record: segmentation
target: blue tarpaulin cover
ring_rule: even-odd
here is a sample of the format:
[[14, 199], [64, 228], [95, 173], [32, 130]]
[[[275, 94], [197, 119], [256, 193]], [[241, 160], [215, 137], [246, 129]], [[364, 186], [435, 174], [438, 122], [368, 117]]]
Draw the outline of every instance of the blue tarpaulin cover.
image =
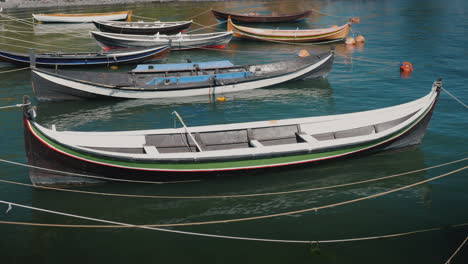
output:
[[228, 79], [245, 78], [251, 76], [251, 72], [245, 71], [241, 72], [229, 73], [220, 74], [208, 75], [193, 76], [175, 77], [164, 77], [156, 78], [145, 84], [152, 84], [150, 85], [158, 84], [156, 85], [163, 84], [181, 83], [202, 82], [207, 81], [214, 76], [218, 79]]
[[194, 69], [196, 64], [198, 64], [199, 68], [203, 69], [204, 68], [215, 68], [228, 67], [235, 66], [228, 60], [224, 60], [222, 61], [200, 62], [187, 63], [171, 64], [143, 64], [139, 65], [134, 69], [132, 71], [159, 71], [182, 70], [187, 70]]

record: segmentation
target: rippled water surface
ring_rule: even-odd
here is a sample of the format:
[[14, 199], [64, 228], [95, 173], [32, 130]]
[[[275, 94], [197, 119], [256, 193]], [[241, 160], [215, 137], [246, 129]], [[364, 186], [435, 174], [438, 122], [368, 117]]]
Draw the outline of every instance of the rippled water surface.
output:
[[[344, 24], [349, 16], [360, 16], [361, 23], [353, 26], [353, 34], [363, 34], [367, 40], [364, 45], [351, 47], [336, 43], [337, 58], [328, 79], [295, 82], [236, 94], [225, 94], [226, 102], [217, 102], [207, 97], [154, 100], [59, 102], [38, 103], [38, 122], [47, 126], [55, 124], [58, 129], [89, 131], [111, 131], [173, 127], [172, 110], [179, 112], [189, 126], [334, 114], [374, 109], [411, 101], [428, 93], [434, 80], [442, 76], [444, 87], [463, 102], [468, 102], [465, 82], [468, 74], [466, 2], [462, 0], [320, 1], [257, 1], [191, 2], [136, 5], [6, 11], [7, 15], [19, 18], [30, 17], [32, 12], [89, 12], [133, 9], [135, 15], [164, 20], [182, 20], [201, 14], [193, 19], [204, 26], [218, 23], [207, 10], [211, 8], [241, 12], [272, 10], [286, 13], [311, 8], [334, 16], [313, 13], [306, 23], [272, 25], [283, 27], [318, 28]], [[283, 240], [318, 241], [377, 236], [440, 227], [445, 229], [391, 238], [365, 241], [303, 244], [238, 240], [128, 228], [73, 228], [24, 226], [0, 224], [0, 263], [266, 263], [444, 263], [468, 234], [468, 227], [450, 228], [446, 226], [468, 223], [468, 172], [462, 171], [442, 179], [373, 199], [321, 210], [243, 222], [169, 228], [174, 230], [226, 236]], [[36, 189], [0, 181], [0, 200], [90, 217], [132, 224], [168, 224], [244, 218], [301, 210], [355, 199], [401, 187], [466, 166], [466, 161], [440, 168], [376, 182], [322, 190], [256, 197], [205, 199], [160, 199], [119, 197]], [[468, 128], [467, 109], [443, 92], [423, 141], [418, 147], [329, 163], [303, 169], [279, 171], [275, 173], [213, 179], [190, 183], [162, 185], [110, 184], [77, 188], [89, 192], [122, 194], [180, 196], [233, 195], [292, 191], [355, 182], [419, 169], [464, 158], [467, 153]], [[98, 46], [89, 36], [92, 25], [30, 25], [31, 20], [9, 21], [2, 17], [0, 28], [0, 45], [2, 49], [25, 52], [27, 47], [49, 50], [97, 50]], [[330, 49], [331, 45], [290, 45], [239, 40], [233, 40], [225, 50], [215, 51], [207, 50], [172, 52], [166, 61], [228, 59], [239, 64], [273, 61], [290, 58], [300, 49], [307, 48], [316, 53]], [[1, 159], [25, 163], [20, 110], [15, 108], [0, 111]], [[103, 224], [14, 207], [7, 212], [8, 206], [0, 205], [0, 221], [57, 224]], [[0, 74], [0, 107], [20, 103], [23, 95], [32, 95], [29, 71]], [[29, 183], [27, 168], [0, 163], [0, 180]], [[407, 79], [399, 75], [398, 64], [401, 60], [413, 63], [414, 71]], [[452, 263], [468, 263], [468, 246], [464, 246]], [[204, 31], [223, 30], [222, 24]], [[0, 65], [0, 71], [11, 70], [9, 65]]]

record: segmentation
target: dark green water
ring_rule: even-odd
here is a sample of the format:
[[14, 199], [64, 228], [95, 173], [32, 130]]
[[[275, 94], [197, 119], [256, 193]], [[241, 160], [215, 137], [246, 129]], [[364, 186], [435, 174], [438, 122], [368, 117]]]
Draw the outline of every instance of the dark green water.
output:
[[[295, 82], [238, 94], [226, 94], [227, 102], [214, 102], [205, 97], [176, 99], [162, 101], [152, 100], [38, 103], [39, 122], [48, 126], [56, 124], [57, 128], [83, 131], [143, 129], [173, 127], [172, 111], [177, 110], [189, 125], [215, 124], [246, 121], [276, 119], [352, 112], [385, 107], [413, 100], [426, 94], [437, 76], [443, 77], [445, 89], [467, 103], [466, 80], [468, 73], [466, 4], [464, 0], [400, 1], [262, 1], [198, 2], [96, 7], [44, 10], [56, 12], [133, 10], [136, 15], [171, 20], [187, 19], [212, 7], [240, 12], [271, 9], [286, 12], [309, 8], [339, 16], [360, 16], [361, 23], [353, 26], [353, 33], [365, 35], [367, 41], [362, 47], [348, 48], [341, 44], [337, 44], [337, 52], [354, 58], [338, 57], [328, 80]], [[395, 238], [354, 242], [319, 244], [320, 252], [306, 244], [259, 242], [213, 238], [137, 229], [81, 229], [0, 225], [0, 263], [444, 263], [468, 234], [468, 227], [451, 228]], [[312, 241], [364, 237], [405, 232], [468, 222], [468, 173], [463, 171], [439, 180], [378, 198], [323, 210], [267, 219], [224, 224], [170, 228], [174, 230], [241, 237]], [[160, 199], [130, 198], [35, 190], [30, 187], [0, 183], [0, 200], [107, 220], [136, 224], [182, 223], [251, 217], [305, 209], [358, 198], [394, 189], [466, 166], [466, 162], [383, 181], [318, 191], [262, 197], [211, 199]], [[415, 148], [325, 164], [305, 169], [280, 171], [276, 173], [214, 179], [199, 182], [167, 185], [109, 184], [78, 189], [97, 192], [170, 196], [231, 195], [288, 191], [347, 183], [405, 172], [464, 158], [467, 153], [467, 110], [443, 92], [422, 144]], [[0, 43], [2, 49], [23, 51], [34, 44], [9, 39], [15, 38], [78, 50], [97, 49], [97, 44], [86, 34], [93, 26], [30, 26], [16, 22], [2, 21]], [[168, 58], [168, 62], [182, 62], [186, 57], [194, 60], [229, 59], [236, 63], [254, 63], [288, 58], [298, 50], [299, 46], [235, 40], [223, 51], [197, 51], [173, 52]], [[17, 108], [0, 111], [0, 158], [25, 163], [20, 112]], [[28, 71], [0, 74], [0, 106], [19, 103], [24, 94], [32, 95]], [[7, 207], [0, 204], [0, 221], [9, 221], [62, 224], [100, 224], [95, 222], [48, 214], [15, 207], [6, 214]], [[27, 168], [0, 163], [0, 179], [29, 183]], [[315, 14], [300, 27], [322, 27], [344, 23], [346, 19]], [[410, 78], [401, 78], [397, 66], [367, 61], [401, 62], [410, 61], [415, 69]], [[468, 246], [464, 246], [452, 263], [468, 263]], [[210, 13], [194, 18], [200, 24], [208, 25], [217, 23]], [[30, 17], [32, 10], [6, 13], [19, 18]], [[329, 45], [306, 47], [315, 52], [329, 49]], [[76, 32], [76, 37], [65, 36], [62, 32]], [[33, 45], [37, 48], [57, 49], [51, 46]], [[0, 71], [12, 69], [4, 64]]]

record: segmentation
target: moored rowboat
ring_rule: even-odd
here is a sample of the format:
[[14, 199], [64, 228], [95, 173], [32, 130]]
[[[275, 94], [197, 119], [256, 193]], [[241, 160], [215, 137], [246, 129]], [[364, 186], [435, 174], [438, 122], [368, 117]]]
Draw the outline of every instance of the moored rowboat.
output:
[[247, 14], [232, 13], [226, 12], [218, 11], [211, 9], [212, 13], [218, 20], [223, 21], [227, 20], [230, 16], [233, 21], [254, 23], [264, 23], [287, 22], [292, 22], [306, 19], [311, 14], [311, 10], [290, 14], [274, 14], [274, 13], [266, 15], [258, 14], [254, 12], [251, 12]]
[[153, 35], [158, 33], [163, 34], [173, 34], [178, 33], [190, 27], [193, 21], [158, 22], [131, 22], [109, 21], [93, 21], [93, 23], [100, 31], [105, 32], [124, 34], [149, 35]]
[[[266, 171], [281, 167], [294, 167], [329, 160], [344, 158], [415, 145], [420, 143], [424, 135], [437, 101], [441, 87], [441, 81], [436, 81], [428, 95], [414, 101], [396, 106], [368, 111], [337, 115], [254, 122], [150, 130], [111, 132], [89, 132], [57, 131], [54, 126], [50, 130], [34, 122], [35, 112], [30, 105], [23, 107], [24, 139], [28, 164], [36, 167], [30, 169], [29, 175], [33, 185], [58, 185], [92, 183], [100, 180], [88, 177], [103, 176], [112, 179], [142, 180], [149, 181], [171, 181], [185, 179], [195, 179], [206, 176], [237, 173], [243, 171]], [[82, 174], [84, 177], [71, 176], [57, 171]], [[38, 169], [38, 167], [55, 170], [55, 172]], [[30, 104], [26, 96], [23, 104]]]
[[[162, 46], [160, 47], [124, 49], [101, 52], [86, 52], [68, 53], [56, 52], [35, 54], [35, 65], [43, 67], [62, 66], [69, 66], [112, 65], [119, 64], [140, 62], [148, 60], [161, 58], [168, 54], [170, 50], [169, 46]], [[20, 66], [26, 66], [30, 65], [30, 55], [24, 53], [12, 52], [0, 50], [0, 61], [14, 64]]]
[[142, 35], [120, 34], [91, 31], [91, 34], [95, 39], [99, 45], [105, 49], [114, 48], [139, 47], [149, 47], [165, 45], [170, 45], [172, 50], [181, 50], [201, 48], [224, 48], [230, 41], [232, 37], [232, 32], [222, 32], [199, 34], [184, 34], [180, 33], [175, 35], [166, 35], [157, 33], [156, 35]]
[[175, 98], [190, 96], [211, 95], [232, 92], [238, 92], [275, 85], [289, 81], [322, 77], [326, 76], [330, 70], [333, 62], [334, 55], [332, 51], [314, 56], [301, 57], [273, 63], [248, 65], [234, 65], [228, 61], [216, 61], [212, 62], [172, 64], [139, 65], [133, 72], [91, 72], [32, 68], [32, 80], [35, 96], [40, 100], [70, 100], [108, 98], [129, 99], [152, 99]]
[[65, 14], [63, 13], [47, 14], [32, 14], [34, 18], [38, 21], [48, 23], [90, 23], [93, 21], [99, 21], [103, 20], [112, 21], [125, 20], [130, 21], [131, 19], [132, 11], [122, 11], [118, 12], [98, 13]]
[[234, 37], [276, 42], [327, 42], [342, 41], [348, 34], [352, 23], [347, 23], [341, 26], [322, 29], [268, 29], [247, 27], [234, 24], [230, 19], [228, 19], [227, 26], [228, 30], [233, 32]]

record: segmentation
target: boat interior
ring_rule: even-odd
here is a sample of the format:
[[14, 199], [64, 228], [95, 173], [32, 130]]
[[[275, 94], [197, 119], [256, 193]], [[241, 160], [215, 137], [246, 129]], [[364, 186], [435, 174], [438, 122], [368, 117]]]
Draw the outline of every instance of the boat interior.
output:
[[392, 107], [355, 113], [329, 116], [255, 122], [232, 124], [156, 130], [117, 132], [57, 132], [54, 126], [51, 130], [37, 125], [44, 134], [60, 143], [104, 155], [139, 158], [156, 158], [160, 154], [175, 154], [201, 152], [208, 153], [223, 153], [229, 156], [229, 150], [245, 151], [260, 154], [261, 152], [270, 153], [274, 150], [278, 152], [284, 152], [290, 149], [302, 150], [319, 149], [332, 149], [344, 145], [350, 145], [363, 143], [378, 139], [399, 131], [418, 118], [427, 108], [430, 95], [412, 102]]

